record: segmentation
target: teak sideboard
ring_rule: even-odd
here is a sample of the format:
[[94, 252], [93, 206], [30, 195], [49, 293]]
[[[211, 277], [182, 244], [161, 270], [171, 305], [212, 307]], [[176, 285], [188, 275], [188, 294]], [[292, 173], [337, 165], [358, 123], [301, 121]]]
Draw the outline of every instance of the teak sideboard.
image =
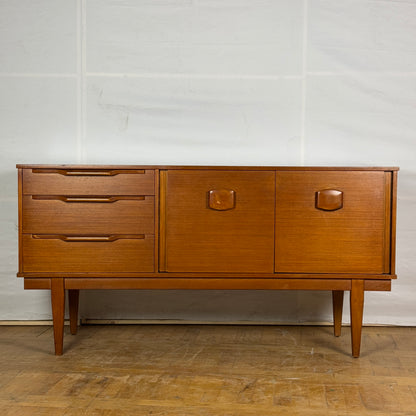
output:
[[71, 333], [76, 334], [78, 317], [79, 289], [174, 289], [323, 290], [332, 291], [334, 334], [340, 336], [344, 291], [350, 291], [352, 356], [359, 357], [365, 291], [391, 291], [391, 279], [395, 279], [395, 240], [397, 168], [301, 167], [171, 166], [17, 165], [19, 197], [19, 277], [24, 277], [24, 289], [51, 289], [55, 350], [57, 356], [63, 353], [63, 338], [65, 290], [68, 294]]

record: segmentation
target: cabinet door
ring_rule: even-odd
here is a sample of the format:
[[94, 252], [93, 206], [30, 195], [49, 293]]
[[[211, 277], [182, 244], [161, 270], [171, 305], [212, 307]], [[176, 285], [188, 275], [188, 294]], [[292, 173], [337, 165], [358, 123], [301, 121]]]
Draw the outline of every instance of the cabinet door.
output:
[[285, 172], [277, 172], [276, 207], [276, 258], [275, 271], [285, 273], [389, 273], [389, 246], [390, 174], [379, 171], [341, 171]]
[[275, 194], [275, 173], [271, 171], [195, 170], [170, 170], [161, 173], [161, 245], [160, 249], [161, 263], [161, 271], [176, 272], [273, 272], [274, 254], [274, 216]]

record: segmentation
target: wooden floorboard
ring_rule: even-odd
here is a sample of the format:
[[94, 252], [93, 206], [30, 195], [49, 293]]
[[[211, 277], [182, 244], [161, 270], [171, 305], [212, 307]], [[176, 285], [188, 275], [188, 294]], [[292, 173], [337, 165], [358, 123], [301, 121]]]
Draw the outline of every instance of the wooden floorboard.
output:
[[172, 415], [200, 416], [345, 415], [416, 415], [416, 328], [368, 327], [363, 328], [362, 353], [358, 360], [350, 356], [349, 327], [344, 327], [340, 338], [332, 337], [332, 327], [176, 325], [89, 325], [80, 327], [77, 336], [69, 335], [69, 328], [65, 328], [64, 355], [57, 357], [53, 354], [53, 332], [50, 326], [0, 326], [0, 412], [2, 416], [18, 415], [91, 416]]

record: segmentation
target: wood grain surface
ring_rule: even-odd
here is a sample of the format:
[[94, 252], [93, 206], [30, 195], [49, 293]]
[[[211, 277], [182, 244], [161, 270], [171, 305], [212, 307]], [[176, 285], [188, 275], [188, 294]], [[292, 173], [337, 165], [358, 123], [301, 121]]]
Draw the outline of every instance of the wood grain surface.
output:
[[[363, 273], [383, 273], [385, 268], [385, 246], [390, 242], [385, 240], [385, 229], [386, 221], [385, 198], [386, 188], [384, 172], [351, 172], [347, 174], [340, 172], [277, 172], [276, 209], [276, 272]], [[337, 189], [343, 193], [343, 207], [334, 211], [324, 211], [316, 208], [316, 193], [326, 189]]]
[[331, 327], [175, 325], [119, 325], [115, 326], [81, 326], [76, 338], [69, 336], [69, 327], [65, 328], [65, 355], [55, 357], [51, 341], [52, 326], [22, 327], [0, 327], [0, 411], [2, 416], [78, 416], [82, 415], [103, 416], [161, 415], [168, 416], [260, 416], [290, 416], [297, 415], [320, 416], [413, 416], [416, 408], [416, 379], [415, 375], [416, 351], [416, 328], [363, 327], [363, 351], [360, 360], [353, 359], [349, 354], [350, 343], [348, 330], [344, 329], [340, 337], [333, 337]]
[[[37, 195], [154, 195], [154, 170], [140, 170], [143, 174], [121, 169], [115, 170], [121, 172], [111, 176], [98, 176], [94, 174], [97, 171], [92, 171], [90, 176], [83, 174], [69, 176], [59, 173], [55, 173], [60, 169], [52, 169], [51, 173], [46, 169], [23, 169], [23, 193]], [[73, 172], [89, 172], [85, 169], [81, 170], [79, 169]], [[71, 170], [67, 169], [62, 172], [71, 172]], [[106, 172], [106, 170], [102, 169], [98, 172]]]
[[[167, 171], [166, 188], [166, 212], [165, 216], [166, 224], [163, 228], [166, 230], [166, 271], [171, 272], [265, 272], [273, 272], [274, 209], [275, 193], [274, 183], [275, 177], [274, 172], [241, 171], [206, 171], [202, 170], [184, 171]], [[227, 210], [221, 211], [209, 209], [209, 192], [226, 188], [233, 196], [233, 203], [227, 203]]]
[[113, 202], [81, 202], [66, 202], [49, 196], [42, 199], [35, 199], [30, 195], [24, 195], [23, 200], [24, 209], [23, 216], [23, 233], [68, 234], [154, 234], [154, 196], [143, 196], [141, 200], [136, 197], [125, 197], [126, 199], [117, 199]]
[[36, 239], [26, 233], [23, 237], [23, 248], [24, 254], [23, 268], [25, 272], [34, 271], [39, 272], [65, 272], [96, 273], [109, 271], [113, 273], [134, 272], [140, 271], [145, 272], [150, 272], [154, 271], [153, 257], [154, 253], [154, 236], [146, 236], [140, 239], [128, 238], [122, 238], [114, 241], [104, 242], [63, 241], [57, 235], [56, 238]]

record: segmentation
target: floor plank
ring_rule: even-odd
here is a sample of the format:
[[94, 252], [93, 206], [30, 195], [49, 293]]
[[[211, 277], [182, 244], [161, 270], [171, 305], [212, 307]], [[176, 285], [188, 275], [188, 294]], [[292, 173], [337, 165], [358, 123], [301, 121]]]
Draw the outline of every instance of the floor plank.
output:
[[176, 325], [90, 325], [80, 327], [77, 336], [71, 336], [65, 327], [64, 356], [57, 357], [53, 353], [53, 332], [51, 327], [16, 326], [0, 327], [0, 407], [2, 416], [19, 415], [95, 416], [154, 415], [250, 416], [267, 415], [353, 415], [416, 415], [416, 328], [367, 327], [363, 329], [362, 354], [358, 360], [350, 356], [349, 328], [344, 328], [340, 338], [333, 337], [331, 327]]

